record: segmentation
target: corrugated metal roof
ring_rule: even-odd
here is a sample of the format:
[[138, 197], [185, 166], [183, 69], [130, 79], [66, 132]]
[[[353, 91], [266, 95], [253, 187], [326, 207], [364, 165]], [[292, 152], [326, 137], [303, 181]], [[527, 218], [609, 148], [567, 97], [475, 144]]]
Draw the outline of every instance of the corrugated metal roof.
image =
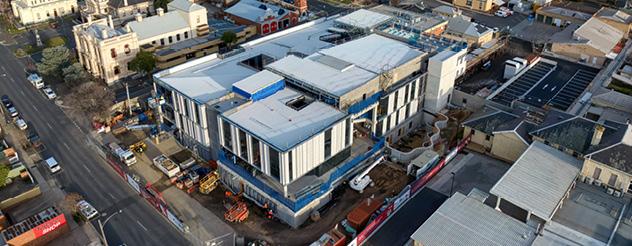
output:
[[384, 23], [392, 18], [390, 16], [364, 9], [360, 9], [349, 14], [343, 16], [336, 19], [335, 22], [338, 23], [363, 29], [371, 29], [379, 25]]
[[546, 220], [550, 220], [556, 210], [558, 205], [568, 190], [580, 171], [581, 163], [578, 159], [542, 143], [535, 140], [529, 147], [495, 185], [491, 188], [490, 193], [495, 195], [521, 208], [531, 212], [538, 217]]
[[578, 36], [583, 39], [589, 40], [588, 44], [606, 54], [610, 53], [612, 50], [623, 37], [624, 33], [617, 29], [596, 18], [591, 18], [576, 30], [575, 29], [574, 35]]
[[535, 229], [529, 226], [525, 223], [519, 221], [488, 206], [476, 199], [457, 192], [439, 207], [439, 209], [421, 226], [413, 234], [411, 238], [425, 246], [489, 246], [496, 245], [500, 246], [525, 245], [530, 245], [535, 237]]

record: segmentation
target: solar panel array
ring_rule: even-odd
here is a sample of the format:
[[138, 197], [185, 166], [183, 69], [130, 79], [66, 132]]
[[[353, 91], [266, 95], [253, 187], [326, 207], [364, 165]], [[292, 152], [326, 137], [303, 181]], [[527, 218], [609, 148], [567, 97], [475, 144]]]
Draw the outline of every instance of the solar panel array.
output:
[[543, 62], [539, 62], [523, 74], [517, 79], [507, 87], [495, 96], [492, 100], [506, 105], [510, 106], [513, 101], [523, 96], [535, 85], [542, 79], [551, 71], [555, 68], [555, 65]]
[[596, 74], [595, 72], [579, 69], [564, 86], [549, 102], [550, 105], [554, 107], [565, 111], [581, 94], [592, 80], [595, 78]]

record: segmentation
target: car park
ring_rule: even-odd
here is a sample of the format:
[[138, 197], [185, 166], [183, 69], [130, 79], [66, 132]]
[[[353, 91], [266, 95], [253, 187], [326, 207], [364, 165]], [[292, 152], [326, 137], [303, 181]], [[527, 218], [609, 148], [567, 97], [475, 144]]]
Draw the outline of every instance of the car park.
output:
[[28, 127], [27, 123], [26, 122], [26, 121], [21, 118], [18, 118], [16, 121], [16, 126], [21, 130], [26, 130]]
[[56, 94], [51, 88], [47, 86], [42, 89], [43, 93], [45, 94], [47, 98], [51, 100], [56, 98]]
[[49, 157], [51, 158], [46, 159], [44, 163], [46, 163], [45, 164], [51, 172], [52, 173], [56, 173], [62, 170], [59, 164], [55, 159], [54, 157]]
[[77, 203], [77, 208], [79, 212], [86, 220], [90, 220], [96, 218], [99, 214], [97, 210], [91, 204], [84, 200], [82, 200]]

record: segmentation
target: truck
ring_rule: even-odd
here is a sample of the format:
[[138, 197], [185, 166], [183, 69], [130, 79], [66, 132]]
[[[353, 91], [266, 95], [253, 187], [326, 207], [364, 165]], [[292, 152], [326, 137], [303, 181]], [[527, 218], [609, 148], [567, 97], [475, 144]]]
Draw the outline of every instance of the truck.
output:
[[165, 156], [163, 155], [159, 155], [153, 159], [153, 164], [160, 170], [168, 177], [171, 178], [175, 176], [180, 172], [180, 168], [171, 160]]
[[45, 86], [42, 78], [36, 73], [32, 73], [34, 74], [30, 74], [27, 79], [35, 88], [40, 89], [44, 87]]
[[20, 161], [18, 153], [17, 153], [13, 147], [9, 146], [6, 140], [2, 139], [0, 144], [1, 144], [0, 148], [1, 148], [0, 156], [1, 158], [0, 159], [7, 159], [11, 165]]
[[109, 147], [112, 152], [120, 161], [124, 163], [128, 166], [130, 166], [136, 163], [137, 161], [132, 151], [126, 150], [122, 148], [116, 143], [115, 144], [114, 142], [109, 144]]

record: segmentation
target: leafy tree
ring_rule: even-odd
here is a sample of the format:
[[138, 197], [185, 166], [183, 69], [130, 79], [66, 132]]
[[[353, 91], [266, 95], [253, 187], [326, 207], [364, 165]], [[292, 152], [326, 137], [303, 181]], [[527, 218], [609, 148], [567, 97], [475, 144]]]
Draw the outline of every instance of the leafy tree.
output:
[[37, 64], [37, 70], [42, 74], [51, 78], [60, 79], [60, 75], [62, 74], [62, 68], [68, 66], [70, 61], [70, 52], [67, 47], [61, 46], [43, 49], [41, 62]]
[[83, 83], [75, 87], [70, 95], [67, 101], [71, 103], [71, 107], [86, 115], [89, 119], [108, 119], [110, 107], [114, 104], [115, 95], [113, 91], [99, 83], [90, 81], [90, 82]]
[[227, 31], [222, 34], [221, 39], [228, 47], [232, 47], [233, 44], [237, 42], [237, 36], [235, 32], [231, 31]]
[[80, 63], [75, 63], [63, 69], [62, 69], [64, 81], [70, 86], [74, 86], [82, 83], [87, 81], [89, 77], [89, 75], [88, 74]]
[[8, 166], [6, 165], [0, 165], [0, 187], [4, 187], [7, 183], [8, 175], [10, 170]]
[[154, 8], [156, 9], [161, 8], [166, 11], [167, 11], [167, 5], [173, 0], [155, 0], [154, 3]]
[[69, 211], [73, 214], [75, 214], [79, 212], [77, 207], [77, 203], [80, 201], [84, 199], [80, 194], [76, 193], [68, 193], [64, 198], [60, 203], [62, 203], [60, 205], [63, 211]]
[[155, 69], [156, 65], [156, 61], [154, 56], [151, 52], [141, 51], [136, 55], [134, 59], [129, 62], [129, 68], [130, 70], [145, 74], [149, 74], [150, 73]]

